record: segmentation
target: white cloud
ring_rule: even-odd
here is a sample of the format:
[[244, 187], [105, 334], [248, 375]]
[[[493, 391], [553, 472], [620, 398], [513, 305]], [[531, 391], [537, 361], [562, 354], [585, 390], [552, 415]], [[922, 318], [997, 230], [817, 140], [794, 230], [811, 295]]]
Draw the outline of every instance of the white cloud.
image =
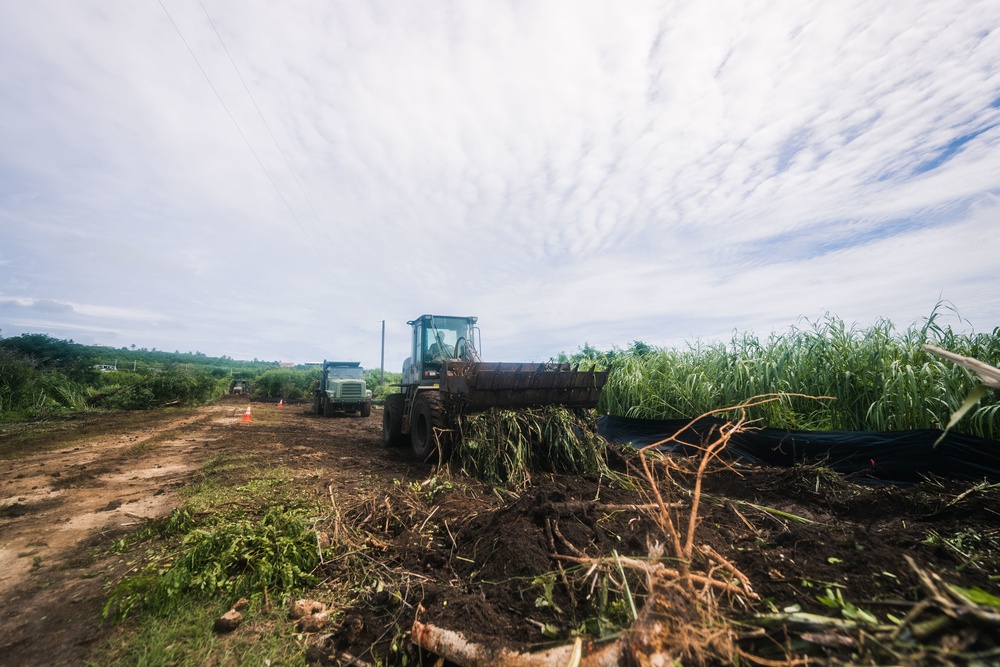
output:
[[[303, 360], [352, 352], [369, 365], [377, 356], [378, 322], [389, 320], [393, 367], [402, 360], [406, 320], [427, 311], [479, 314], [487, 341], [504, 357], [546, 357], [577, 345], [714, 336], [736, 328], [778, 327], [829, 309], [847, 318], [919, 318], [942, 293], [980, 327], [990, 329], [998, 319], [991, 295], [976, 283], [1000, 262], [986, 253], [1000, 191], [1000, 6], [990, 2], [778, 2], [632, 3], [626, 8], [588, 2], [463, 4], [203, 2], [176, 0], [160, 4], [50, 2], [0, 6], [0, 291], [9, 301], [73, 303], [73, 319], [23, 317], [24, 308], [0, 309], [4, 333], [43, 325], [119, 336], [141, 345]], [[912, 273], [934, 256], [936, 272]]]

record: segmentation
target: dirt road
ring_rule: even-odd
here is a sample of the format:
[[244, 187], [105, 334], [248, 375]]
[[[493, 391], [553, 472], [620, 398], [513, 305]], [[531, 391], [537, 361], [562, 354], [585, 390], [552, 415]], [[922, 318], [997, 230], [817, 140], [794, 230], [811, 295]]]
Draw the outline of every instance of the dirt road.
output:
[[333, 487], [349, 489], [383, 473], [403, 478], [411, 472], [411, 462], [381, 446], [379, 413], [369, 418], [321, 419], [310, 414], [306, 405], [253, 404], [251, 422], [244, 424], [245, 398], [195, 409], [89, 415], [61, 421], [8, 426], [0, 431], [0, 597], [5, 602], [0, 613], [0, 652], [4, 664], [81, 664], [87, 651], [108, 629], [99, 622], [104, 586], [115, 568], [92, 548], [152, 518], [167, 515], [178, 503], [178, 491], [198, 477], [204, 463], [221, 450], [236, 448], [260, 453], [263, 465], [286, 465], [310, 484], [309, 473], [324, 468]]

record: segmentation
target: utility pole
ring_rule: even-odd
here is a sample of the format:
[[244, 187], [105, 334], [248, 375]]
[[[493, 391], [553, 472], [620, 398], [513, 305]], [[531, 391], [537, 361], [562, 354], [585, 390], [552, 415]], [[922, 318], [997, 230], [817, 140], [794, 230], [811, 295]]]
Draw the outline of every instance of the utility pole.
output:
[[384, 385], [384, 360], [385, 338], [385, 320], [382, 320], [381, 335], [381, 349], [380, 372], [380, 387]]

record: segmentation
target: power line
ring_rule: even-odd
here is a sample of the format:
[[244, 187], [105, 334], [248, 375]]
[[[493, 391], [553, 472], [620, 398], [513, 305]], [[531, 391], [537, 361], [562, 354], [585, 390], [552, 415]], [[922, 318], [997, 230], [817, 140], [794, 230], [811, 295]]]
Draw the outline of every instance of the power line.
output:
[[222, 37], [202, 1], [198, 1], [219, 42], [226, 53], [232, 66], [273, 142], [301, 193], [307, 202], [315, 218], [331, 247], [341, 260], [338, 245], [331, 238], [319, 215], [286, 156], [264, 116]]
[[[333, 272], [333, 267], [328, 263], [327, 258], [319, 249], [306, 230], [298, 217], [281, 191], [276, 182], [267, 169], [254, 149], [222, 97], [198, 59], [164, 4], [162, 0], [158, 1], [165, 14], [200, 71], [222, 106], [239, 134], [277, 194], [284, 204], [299, 228], [307, 240], [311, 248], [315, 251], [329, 271]], [[350, 290], [344, 290], [348, 297], [354, 304], [357, 308], [358, 304], [354, 299]], [[279, 152], [284, 159], [284, 154], [278, 145]], [[228, 50], [223, 42], [223, 47], [229, 55]], [[289, 168], [292, 173], [294, 178], [294, 171]], [[214, 22], [211, 26], [215, 29]], [[257, 107], [255, 100], [253, 105]], [[245, 82], [243, 87], [247, 88]], [[272, 133], [272, 140], [275, 140]], [[270, 129], [268, 126], [268, 131], [270, 134]], [[297, 176], [295, 179], [298, 184]], [[258, 107], [258, 113], [261, 113]], [[234, 68], [237, 66], [233, 63]], [[242, 76], [239, 78], [243, 81]], [[203, 11], [205, 7], [202, 5]], [[276, 147], [278, 142], [275, 142]], [[221, 36], [219, 38], [221, 43]], [[237, 68], [237, 75], [239, 73]], [[267, 125], [265, 120], [265, 127]], [[310, 201], [310, 208], [312, 206]], [[209, 16], [210, 24], [211, 20]], [[216, 34], [218, 38], [217, 30]], [[231, 63], [232, 59], [230, 55]], [[315, 209], [313, 211], [315, 215]]]

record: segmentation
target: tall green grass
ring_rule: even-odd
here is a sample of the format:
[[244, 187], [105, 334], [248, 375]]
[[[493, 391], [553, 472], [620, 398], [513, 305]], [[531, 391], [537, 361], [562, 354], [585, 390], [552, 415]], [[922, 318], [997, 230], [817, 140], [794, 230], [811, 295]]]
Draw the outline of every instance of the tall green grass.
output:
[[[684, 349], [631, 350], [612, 356], [610, 378], [603, 392], [599, 409], [608, 414], [645, 418], [684, 419], [741, 403], [753, 396], [776, 393], [834, 397], [832, 401], [790, 397], [752, 409], [751, 416], [775, 428], [874, 431], [940, 428], [978, 382], [967, 370], [925, 352], [920, 346], [927, 342], [996, 366], [1000, 363], [1000, 327], [989, 334], [959, 334], [939, 324], [937, 309], [923, 324], [899, 331], [886, 319], [870, 327], [849, 326], [834, 315], [762, 340], [750, 334], [737, 334], [728, 342], [692, 345]], [[954, 430], [1000, 441], [1000, 392], [991, 392]]]

